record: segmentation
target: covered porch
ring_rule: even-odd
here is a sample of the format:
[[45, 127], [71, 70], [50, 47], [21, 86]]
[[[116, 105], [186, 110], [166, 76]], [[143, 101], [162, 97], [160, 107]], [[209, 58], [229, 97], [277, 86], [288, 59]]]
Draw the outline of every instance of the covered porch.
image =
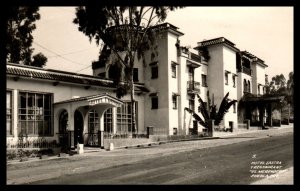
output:
[[[124, 102], [108, 94], [104, 93], [100, 94], [91, 96], [74, 98], [72, 99], [54, 103], [54, 113], [55, 119], [54, 124], [54, 128], [59, 140], [60, 146], [70, 149], [74, 149], [78, 145], [76, 144], [81, 144], [100, 147], [100, 148], [104, 148], [104, 114], [107, 110], [111, 108], [111, 111], [117, 108], [122, 106]], [[89, 126], [89, 123], [96, 124], [94, 121], [92, 122], [89, 121], [89, 116], [92, 112], [93, 115], [97, 115], [97, 126]], [[111, 127], [110, 131], [115, 132], [116, 128]]]
[[281, 126], [281, 114], [280, 103], [284, 100], [284, 96], [273, 95], [269, 95], [257, 96], [250, 94], [252, 95], [246, 95], [240, 100], [239, 105], [239, 118], [244, 122], [248, 120], [250, 120], [250, 126], [256, 126], [264, 128], [267, 126], [270, 127], [277, 126]]

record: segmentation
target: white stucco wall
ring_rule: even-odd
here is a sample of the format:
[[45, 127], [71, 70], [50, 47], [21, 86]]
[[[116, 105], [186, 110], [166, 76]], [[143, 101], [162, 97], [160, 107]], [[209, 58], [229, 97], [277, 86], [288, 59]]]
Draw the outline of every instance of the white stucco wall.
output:
[[[7, 77], [7, 89], [11, 89], [14, 93], [14, 108], [13, 119], [14, 117], [13, 125], [14, 137], [11, 138], [17, 139], [18, 114], [17, 107], [18, 95], [18, 91], [27, 91], [34, 92], [53, 93], [53, 103], [54, 103], [66, 100], [71, 99], [75, 96], [83, 97], [92, 95], [96, 95], [102, 93], [107, 93], [115, 98], [115, 94], [112, 89], [107, 88], [93, 87], [86, 89], [82, 85], [72, 84], [60, 83], [56, 86], [53, 85], [52, 82], [39, 80], [29, 79], [24, 79], [22, 78], [15, 82], [12, 78]], [[135, 98], [138, 103], [138, 126], [139, 132], [145, 132], [144, 119], [144, 97], [136, 95]], [[60, 114], [58, 110], [54, 110], [53, 113], [54, 117], [53, 118], [53, 125], [54, 130], [53, 137], [49, 136], [48, 138], [57, 138], [58, 128], [58, 118]], [[130, 95], [127, 95], [120, 99], [128, 102], [130, 99]], [[116, 128], [116, 125], [113, 127]]]
[[182, 54], [178, 59], [179, 67], [178, 65], [179, 70], [178, 71], [180, 76], [179, 81], [179, 87], [180, 96], [178, 97], [179, 103], [179, 109], [178, 107], [179, 112], [178, 116], [179, 120], [179, 131], [178, 129], [179, 134], [184, 135], [187, 133], [187, 128], [188, 128], [186, 124], [186, 113], [184, 110], [185, 107], [188, 107], [188, 99], [187, 90], [188, 72], [188, 68], [186, 65], [186, 58], [189, 56], [186, 54]]
[[224, 73], [223, 54], [223, 47], [219, 45], [213, 45], [209, 47], [208, 48], [210, 58], [208, 62], [208, 82], [209, 86], [208, 88], [211, 99], [214, 94], [214, 100], [215, 104], [219, 105], [224, 95], [224, 88], [225, 80]]
[[169, 110], [169, 114], [168, 118], [169, 122], [169, 134], [172, 135], [173, 133], [173, 128], [177, 128], [177, 133], [178, 131], [178, 125], [179, 127], [178, 120], [178, 111], [179, 113], [178, 106], [178, 102], [179, 100], [177, 96], [177, 109], [173, 109], [172, 96], [173, 93], [177, 93], [179, 92], [178, 87], [179, 89], [178, 84], [180, 76], [178, 74], [178, 66], [176, 66], [176, 78], [172, 78], [172, 61], [176, 62], [177, 64], [177, 48], [175, 45], [177, 41], [177, 35], [170, 33], [168, 33], [168, 42], [167, 40], [168, 46], [167, 52], [168, 56], [167, 55], [168, 60], [167, 63], [169, 72], [168, 73], [168, 94]]
[[151, 92], [150, 93], [154, 92], [158, 92], [158, 109], [151, 109], [151, 97], [148, 95], [145, 96], [145, 115], [146, 113], [145, 122], [145, 126], [152, 126], [159, 131], [169, 131], [169, 100], [170, 100], [168, 91], [169, 85], [168, 81], [169, 79], [169, 75], [168, 52], [168, 43], [167, 32], [163, 32], [159, 37], [158, 42], [158, 56], [152, 61], [158, 61], [158, 78], [154, 79], [151, 79], [151, 66], [148, 65], [152, 62], [149, 55], [148, 56], [144, 70], [145, 86], [149, 88]]
[[[252, 88], [253, 92], [253, 94], [258, 94], [258, 83], [259, 84], [265, 85], [265, 67], [264, 67], [261, 65], [255, 62], [251, 65], [251, 68], [253, 72], [252, 78], [253, 82]], [[260, 89], [260, 95], [264, 94], [263, 93], [263, 86], [261, 86], [259, 87]]]
[[[233, 79], [232, 77], [235, 73], [236, 75], [236, 51], [225, 46], [223, 46], [223, 54], [224, 70], [231, 72], [229, 73], [228, 74], [228, 85], [227, 85], [224, 83], [224, 93], [223, 98], [229, 91], [229, 96], [228, 98], [232, 100], [237, 100], [237, 87], [233, 87]], [[236, 128], [237, 128], [237, 103], [236, 106], [235, 114], [234, 112], [234, 106], [231, 107], [226, 114], [224, 118], [224, 123], [225, 127], [229, 127], [229, 121], [232, 121], [233, 123], [233, 127]], [[224, 81], [225, 83], [225, 75], [223, 75], [224, 77]]]

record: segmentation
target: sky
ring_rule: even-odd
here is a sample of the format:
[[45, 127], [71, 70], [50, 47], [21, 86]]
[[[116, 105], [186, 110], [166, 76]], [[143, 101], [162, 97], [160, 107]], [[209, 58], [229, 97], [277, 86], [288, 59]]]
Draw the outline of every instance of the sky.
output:
[[[198, 42], [219, 37], [224, 37], [237, 45], [235, 46], [241, 50], [246, 50], [263, 60], [267, 63], [266, 73], [270, 78], [279, 74], [284, 74], [287, 80], [289, 72], [293, 71], [294, 63], [293, 46], [294, 39], [293, 28], [294, 12], [293, 7], [186, 7], [169, 13], [165, 21], [177, 26], [184, 35], [180, 39], [181, 45], [188, 46], [192, 48], [196, 47]], [[53, 69], [92, 75], [92, 71], [91, 62], [98, 59], [100, 49], [93, 40], [90, 42], [88, 37], [78, 30], [78, 26], [72, 23], [75, 16], [75, 7], [40, 7], [41, 19], [36, 22], [36, 30], [32, 33], [34, 38], [33, 46], [34, 50], [34, 54], [41, 52], [48, 58], [45, 68], [49, 68]]]

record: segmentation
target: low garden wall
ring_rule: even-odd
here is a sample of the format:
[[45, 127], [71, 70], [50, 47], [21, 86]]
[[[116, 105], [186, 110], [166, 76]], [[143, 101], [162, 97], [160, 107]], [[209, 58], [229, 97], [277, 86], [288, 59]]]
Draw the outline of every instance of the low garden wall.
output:
[[114, 143], [113, 144], [115, 148], [122, 147], [128, 147], [138, 145], [147, 144], [151, 142], [151, 140], [147, 138], [124, 138], [122, 139], [104, 139], [104, 149], [109, 149], [110, 143]]

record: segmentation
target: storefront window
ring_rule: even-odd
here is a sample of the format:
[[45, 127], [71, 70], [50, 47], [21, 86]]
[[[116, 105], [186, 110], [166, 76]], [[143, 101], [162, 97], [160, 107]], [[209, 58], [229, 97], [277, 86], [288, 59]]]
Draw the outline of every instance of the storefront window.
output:
[[7, 91], [6, 94], [7, 94], [6, 97], [6, 127], [7, 129], [6, 134], [8, 135], [12, 135], [12, 93], [11, 91]]
[[[131, 110], [131, 102], [125, 102], [122, 106], [117, 108], [117, 133], [122, 134], [126, 133], [131, 132], [133, 131], [132, 127]], [[135, 102], [135, 113], [137, 113], [137, 109], [138, 107], [137, 102]], [[137, 119], [136, 117], [136, 121], [137, 123]], [[136, 126], [137, 128], [137, 124], [136, 122]], [[136, 116], [137, 118], [137, 115]]]
[[20, 125], [21, 135], [31, 135], [48, 136], [52, 134], [52, 111], [51, 107], [52, 103], [51, 98], [51, 94], [32, 93], [26, 92], [19, 92], [18, 116], [18, 120]]

